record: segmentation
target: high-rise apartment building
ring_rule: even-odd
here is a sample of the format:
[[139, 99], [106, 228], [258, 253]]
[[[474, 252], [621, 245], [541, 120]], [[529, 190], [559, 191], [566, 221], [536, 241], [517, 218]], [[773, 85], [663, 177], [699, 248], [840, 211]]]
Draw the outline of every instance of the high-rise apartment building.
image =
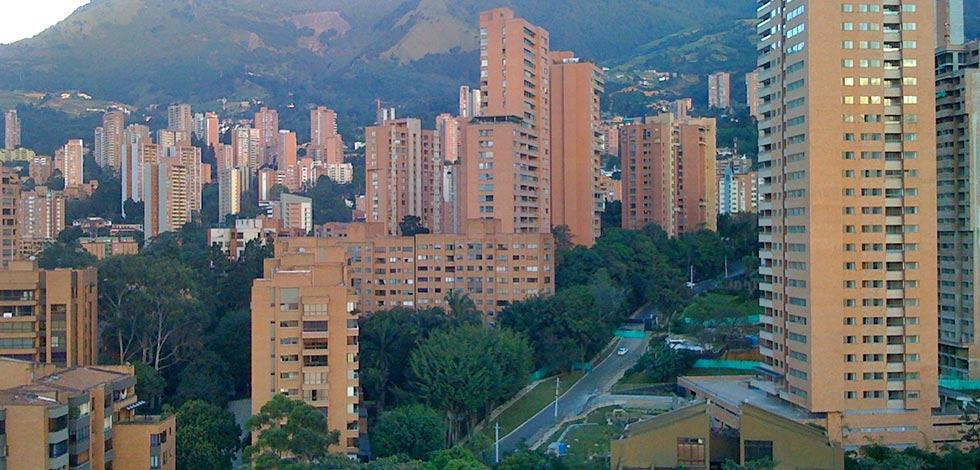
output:
[[423, 130], [420, 119], [408, 118], [386, 121], [382, 125], [368, 127], [365, 131], [366, 148], [365, 153], [366, 164], [365, 171], [369, 221], [384, 223], [390, 234], [399, 234], [399, 224], [407, 215], [420, 217], [422, 225], [433, 231], [441, 231], [441, 192], [443, 157], [437, 131]]
[[447, 113], [443, 113], [436, 117], [436, 130], [441, 145], [443, 161], [446, 163], [456, 163], [459, 161], [460, 131], [460, 119], [454, 117]]
[[964, 10], [964, 4], [963, 0], [935, 0], [936, 12], [935, 16], [936, 18], [935, 28], [936, 34], [936, 50], [944, 50], [951, 46], [963, 45], [965, 43]]
[[169, 158], [162, 158], [158, 163], [145, 165], [143, 179], [144, 225], [144, 236], [148, 240], [164, 232], [178, 230], [185, 224], [191, 221], [192, 210], [190, 204], [190, 196], [189, 191], [192, 178], [191, 171], [177, 159]]
[[759, 113], [758, 109], [760, 102], [759, 91], [760, 85], [758, 77], [760, 72], [758, 69], [745, 75], [746, 93], [746, 103], [749, 111], [749, 115], [758, 119], [759, 117]]
[[312, 211], [312, 199], [287, 193], [281, 193], [279, 202], [274, 207], [274, 218], [279, 219], [283, 221], [283, 227], [287, 229], [296, 229], [302, 231], [302, 233], [307, 233], [313, 230]]
[[137, 202], [142, 200], [142, 180], [144, 164], [157, 162], [159, 157], [158, 148], [152, 141], [149, 128], [143, 125], [131, 124], [124, 130], [121, 156], [120, 175], [122, 189], [121, 202], [125, 208], [125, 201], [130, 200]]
[[47, 364], [0, 358], [0, 422], [4, 423], [4, 451], [0, 459], [0, 466], [12, 470], [55, 469], [149, 469], [172, 470], [176, 468], [175, 416], [153, 416], [140, 413], [138, 408], [144, 404], [135, 394], [136, 380], [132, 366], [91, 366], [59, 368]]
[[0, 324], [4, 325], [0, 333], [0, 356], [19, 360], [49, 363], [64, 367], [95, 364], [97, 360], [97, 294], [98, 274], [95, 268], [79, 270], [68, 269], [40, 270], [34, 261], [13, 261], [6, 268], [0, 269]]
[[758, 212], [759, 198], [758, 172], [750, 172], [739, 174], [734, 172], [732, 168], [728, 168], [723, 175], [718, 177], [718, 189], [719, 199], [718, 210], [720, 214], [754, 213]]
[[275, 162], [278, 169], [284, 169], [297, 164], [297, 138], [296, 133], [286, 130], [279, 130], [276, 141]]
[[21, 122], [15, 109], [10, 109], [5, 114], [5, 118], [4, 149], [13, 150], [21, 145]]
[[71, 186], [80, 186], [85, 183], [83, 172], [83, 163], [84, 147], [82, 139], [71, 139], [58, 151], [55, 157], [57, 169], [61, 171], [66, 187]]
[[241, 209], [241, 201], [242, 193], [248, 190], [250, 176], [247, 167], [240, 166], [238, 167], [226, 168], [219, 173], [219, 205], [218, 222], [224, 221], [226, 215], [238, 214]]
[[123, 111], [117, 110], [113, 110], [105, 113], [103, 117], [103, 125], [96, 129], [95, 144], [95, 159], [97, 164], [101, 167], [108, 170], [117, 171], [121, 168], [122, 160], [122, 154], [124, 142], [125, 118]]
[[255, 174], [262, 165], [264, 161], [264, 149], [262, 146], [262, 134], [260, 130], [255, 128], [241, 127], [236, 127], [232, 132], [232, 140], [233, 164], [229, 166], [238, 166], [243, 165], [247, 166], [252, 174]]
[[22, 191], [19, 198], [17, 212], [17, 227], [20, 240], [20, 250], [22, 259], [36, 254], [43, 250], [44, 244], [55, 241], [61, 231], [65, 229], [65, 199], [61, 191], [53, 191], [44, 186], [37, 186], [29, 191]]
[[206, 144], [207, 146], [216, 148], [220, 143], [219, 139], [220, 133], [220, 123], [218, 115], [212, 112], [205, 113], [205, 122], [206, 130], [205, 128]]
[[934, 6], [933, 0], [894, 0], [863, 4], [836, 0], [760, 0], [758, 10], [760, 87], [759, 157], [762, 200], [760, 207], [761, 304], [764, 309], [760, 339], [766, 382], [757, 384], [826, 428], [832, 440], [851, 448], [871, 442], [887, 445], [932, 445], [931, 409], [939, 405], [937, 382], [938, 360], [937, 276], [936, 121], [933, 57]]
[[355, 311], [356, 299], [347, 278], [346, 251], [339, 247], [289, 251], [285, 243], [276, 243], [276, 257], [265, 261], [263, 278], [255, 280], [252, 289], [252, 414], [257, 413], [276, 394], [303, 401], [321, 410], [326, 417], [329, 430], [340, 432], [339, 444], [330, 450], [354, 456], [359, 452], [359, 435], [365, 432], [360, 414], [358, 319]]
[[[552, 226], [551, 215], [552, 200], [551, 183], [551, 101], [549, 95], [551, 61], [548, 31], [515, 16], [513, 10], [498, 8], [480, 13], [481, 105], [479, 116], [466, 124], [461, 132], [463, 169], [460, 189], [465, 202], [461, 201], [462, 218], [498, 218], [504, 222], [504, 231], [549, 232]], [[479, 171], [481, 166], [504, 178], [496, 181], [478, 180], [491, 174]]]
[[338, 132], [336, 111], [320, 106], [311, 110], [311, 140], [308, 155], [312, 156], [316, 161], [320, 161], [326, 164], [342, 164], [344, 160], [344, 145], [342, 136]]
[[260, 134], [260, 144], [263, 150], [264, 159], [259, 166], [269, 164], [277, 160], [277, 156], [279, 128], [279, 116], [277, 110], [261, 107], [259, 111], [254, 114], [253, 127], [259, 130]]
[[937, 145], [939, 296], [939, 365], [942, 376], [955, 379], [980, 380], [980, 337], [977, 333], [977, 319], [980, 312], [980, 292], [976, 284], [978, 264], [980, 260], [980, 229], [978, 229], [976, 177], [975, 173], [980, 165], [980, 43], [975, 41], [965, 45], [950, 42], [937, 52]]
[[167, 129], [173, 131], [182, 131], [188, 133], [188, 135], [194, 131], [194, 121], [192, 111], [190, 105], [182, 104], [168, 106], [168, 124]]
[[591, 62], [581, 61], [570, 52], [552, 52], [550, 70], [551, 88], [550, 92], [551, 132], [551, 221], [553, 226], [567, 226], [572, 243], [591, 247], [601, 234], [601, 215], [605, 208], [605, 198], [599, 187], [602, 147], [600, 96], [604, 90], [603, 72]]
[[716, 121], [711, 117], [679, 121], [674, 124], [675, 133], [677, 137], [677, 145], [675, 149], [675, 170], [674, 175], [676, 195], [676, 233], [680, 234], [702, 230], [716, 230], [718, 197], [716, 179]]
[[20, 187], [20, 179], [16, 169], [0, 166], [0, 268], [6, 267], [11, 261], [16, 260], [19, 240], [18, 219], [17, 213], [19, 203]]
[[708, 76], [708, 102], [709, 108], [715, 108], [726, 109], [730, 108], [730, 74], [726, 72], [718, 72]]

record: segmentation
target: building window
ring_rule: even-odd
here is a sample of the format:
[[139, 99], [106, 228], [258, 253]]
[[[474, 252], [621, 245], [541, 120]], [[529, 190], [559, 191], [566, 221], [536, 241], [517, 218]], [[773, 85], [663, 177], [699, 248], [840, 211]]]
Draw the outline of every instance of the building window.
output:
[[705, 440], [701, 438], [689, 438], [681, 437], [677, 439], [677, 465], [687, 467], [704, 467], [706, 463], [705, 453]]
[[744, 463], [766, 460], [773, 461], [773, 442], [766, 440], [744, 440]]

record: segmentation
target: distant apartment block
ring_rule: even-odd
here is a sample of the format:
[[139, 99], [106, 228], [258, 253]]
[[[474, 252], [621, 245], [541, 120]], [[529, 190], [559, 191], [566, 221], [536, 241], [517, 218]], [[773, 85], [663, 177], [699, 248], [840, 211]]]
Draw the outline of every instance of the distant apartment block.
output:
[[118, 171], [121, 167], [123, 146], [125, 142], [124, 138], [125, 124], [125, 114], [119, 110], [107, 111], [103, 116], [103, 125], [96, 129], [94, 144], [95, 148], [94, 155], [96, 162], [100, 167], [114, 171]]
[[422, 225], [434, 232], [441, 232], [442, 169], [444, 162], [436, 131], [422, 129], [421, 120], [412, 118], [385, 121], [382, 125], [365, 128], [366, 150], [366, 193], [368, 204], [367, 220], [385, 224], [389, 234], [399, 234], [399, 224], [407, 215], [420, 217]]
[[247, 167], [241, 166], [223, 169], [219, 174], [219, 203], [218, 222], [222, 222], [227, 215], [231, 215], [238, 214], [241, 209], [241, 202], [242, 194], [249, 190], [250, 176]]
[[760, 70], [758, 69], [745, 75], [746, 93], [746, 103], [749, 111], [749, 115], [757, 119], [760, 117], [759, 112], [760, 96], [759, 92], [761, 85], [758, 78]]
[[106, 237], [85, 237], [78, 239], [80, 246], [98, 259], [102, 260], [110, 256], [125, 255], [134, 255], [139, 253], [139, 243], [134, 237], [128, 236], [108, 236]]
[[6, 267], [11, 261], [17, 259], [19, 238], [18, 221], [18, 210], [21, 184], [17, 169], [0, 166], [0, 268]]
[[342, 164], [344, 160], [344, 145], [342, 137], [338, 132], [337, 115], [334, 110], [320, 106], [312, 109], [310, 114], [311, 138], [308, 154], [316, 160], [328, 164]]
[[188, 168], [178, 162], [168, 161], [161, 161], [161, 163], [146, 165], [144, 169], [143, 181], [144, 189], [143, 195], [144, 209], [144, 235], [147, 240], [169, 231], [175, 231], [192, 220], [192, 209], [190, 203], [190, 186], [191, 176]]
[[299, 230], [303, 233], [307, 233], [313, 230], [313, 218], [312, 199], [287, 193], [281, 193], [279, 201], [273, 204], [273, 218], [282, 220], [283, 224], [283, 228]]
[[5, 116], [4, 149], [9, 150], [13, 150], [21, 145], [21, 123], [16, 110], [13, 109], [6, 111]]
[[61, 171], [66, 187], [72, 186], [79, 187], [85, 184], [83, 169], [84, 146], [82, 139], [71, 139], [63, 147], [56, 152], [55, 159], [57, 169]]
[[60, 191], [53, 191], [44, 186], [36, 186], [33, 190], [21, 192], [18, 203], [17, 216], [17, 223], [20, 242], [20, 250], [21, 258], [26, 258], [36, 254], [43, 250], [45, 244], [56, 240], [60, 232], [65, 229], [65, 198]]
[[97, 273], [95, 268], [80, 270], [65, 269], [47, 270], [38, 269], [36, 263], [31, 261], [13, 261], [0, 271], [0, 357], [53, 364], [63, 367], [95, 364], [97, 359]]
[[174, 131], [180, 131], [190, 133], [194, 131], [194, 121], [192, 111], [190, 105], [182, 104], [168, 106], [168, 123], [167, 130]]
[[716, 226], [718, 191], [715, 166], [716, 144], [715, 120], [707, 118], [676, 121], [668, 113], [625, 125], [620, 130], [619, 146], [622, 163], [623, 227], [629, 229], [640, 229], [649, 224], [656, 224], [672, 236], [704, 229], [714, 230]]
[[759, 202], [759, 172], [739, 173], [734, 173], [730, 167], [724, 174], [718, 178], [719, 214], [757, 213]]
[[731, 107], [730, 98], [730, 74], [726, 72], [718, 72], [708, 76], [708, 102], [709, 108], [727, 109]]

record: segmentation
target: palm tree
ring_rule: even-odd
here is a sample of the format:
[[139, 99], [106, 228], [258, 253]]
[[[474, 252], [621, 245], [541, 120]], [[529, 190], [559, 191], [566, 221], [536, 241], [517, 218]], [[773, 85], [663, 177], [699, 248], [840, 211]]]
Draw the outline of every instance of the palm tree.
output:
[[444, 299], [448, 309], [448, 313], [451, 322], [457, 325], [470, 324], [480, 324], [482, 321], [482, 317], [476, 306], [475, 302], [466, 294], [459, 290], [453, 289], [448, 292]]

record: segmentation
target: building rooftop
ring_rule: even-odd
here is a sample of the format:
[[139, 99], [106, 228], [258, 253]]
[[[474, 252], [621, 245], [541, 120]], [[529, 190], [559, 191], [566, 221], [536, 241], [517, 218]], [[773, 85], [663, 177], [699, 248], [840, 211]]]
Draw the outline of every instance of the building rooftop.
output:
[[58, 407], [63, 405], [56, 400], [48, 397], [39, 395], [23, 389], [14, 389], [10, 390], [0, 390], [0, 406], [35, 406]]
[[107, 370], [94, 367], [73, 367], [39, 379], [34, 382], [34, 385], [43, 386], [49, 386], [65, 390], [76, 391], [87, 391], [101, 385], [118, 381], [123, 380], [129, 377], [134, 377], [124, 373]]
[[742, 404], [748, 403], [756, 407], [782, 417], [796, 421], [804, 421], [822, 419], [819, 415], [794, 406], [788, 402], [777, 397], [770, 395], [765, 391], [751, 386], [750, 376], [730, 376], [726, 377], [682, 377], [678, 379], [678, 385], [698, 393], [703, 398], [715, 401], [731, 410], [739, 410]]

